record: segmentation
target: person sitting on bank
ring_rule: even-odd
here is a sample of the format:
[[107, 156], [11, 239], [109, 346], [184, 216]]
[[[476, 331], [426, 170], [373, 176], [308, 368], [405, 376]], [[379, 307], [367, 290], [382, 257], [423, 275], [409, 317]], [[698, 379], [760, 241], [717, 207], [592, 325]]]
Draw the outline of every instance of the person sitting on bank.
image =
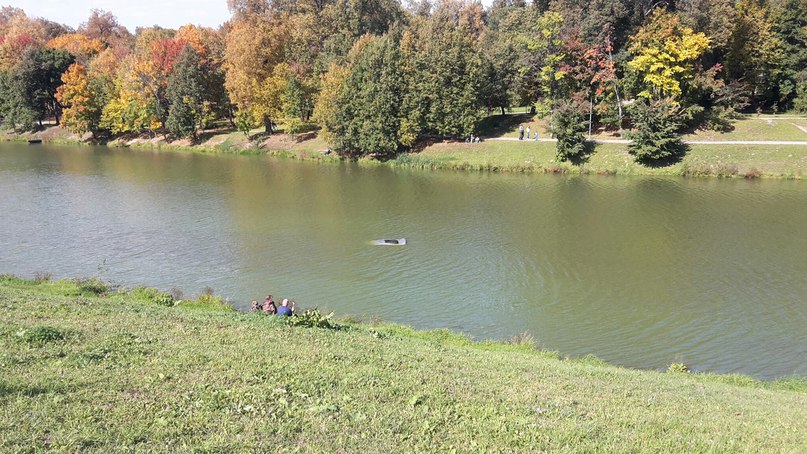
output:
[[253, 312], [264, 309], [263, 308], [263, 305], [260, 304], [256, 301], [258, 300], [253, 300], [251, 304], [251, 309]]
[[268, 295], [265, 300], [265, 301], [263, 305], [263, 310], [265, 314], [270, 315], [276, 315], [278, 311], [278, 309], [274, 303], [272, 295]]
[[292, 316], [294, 312], [294, 302], [291, 302], [291, 307], [289, 307], [289, 300], [284, 298], [281, 303], [281, 307], [277, 308], [277, 316]]

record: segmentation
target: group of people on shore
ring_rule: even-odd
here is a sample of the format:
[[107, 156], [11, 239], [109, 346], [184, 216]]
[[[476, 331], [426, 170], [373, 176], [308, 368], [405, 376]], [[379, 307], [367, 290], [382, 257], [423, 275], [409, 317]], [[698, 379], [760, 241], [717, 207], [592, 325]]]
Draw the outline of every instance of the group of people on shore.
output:
[[251, 308], [253, 312], [260, 311], [267, 315], [288, 316], [295, 315], [295, 302], [284, 298], [281, 302], [279, 308], [275, 303], [272, 295], [267, 295], [263, 303], [259, 303], [256, 299], [252, 301]]
[[[527, 126], [525, 131], [524, 126], [520, 124], [519, 129], [518, 140], [525, 140], [525, 133], [526, 131], [526, 140], [530, 140], [531, 136], [531, 131], [530, 126]], [[539, 137], [537, 130], [536, 132], [535, 130], [533, 140], [537, 141]]]

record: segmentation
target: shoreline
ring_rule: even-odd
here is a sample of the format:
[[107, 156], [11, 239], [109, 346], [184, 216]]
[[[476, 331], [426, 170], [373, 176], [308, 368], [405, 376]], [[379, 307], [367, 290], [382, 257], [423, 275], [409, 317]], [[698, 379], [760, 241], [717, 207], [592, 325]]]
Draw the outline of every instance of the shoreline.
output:
[[351, 161], [363, 165], [384, 165], [394, 168], [472, 172], [622, 176], [662, 176], [802, 180], [807, 170], [807, 142], [793, 141], [772, 142], [730, 141], [689, 141], [691, 149], [681, 161], [665, 166], [653, 167], [636, 164], [628, 153], [625, 140], [595, 140], [595, 150], [587, 162], [577, 165], [556, 161], [553, 140], [522, 141], [509, 137], [496, 137], [488, 138], [477, 144], [458, 142], [443, 142], [428, 144], [418, 152], [405, 152], [390, 160], [381, 161], [370, 158], [351, 160], [333, 154], [326, 156], [322, 151], [328, 146], [317, 137], [295, 140], [280, 133], [257, 141], [251, 141], [243, 133], [231, 131], [205, 133], [205, 140], [195, 145], [185, 140], [169, 142], [161, 137], [151, 138], [143, 136], [128, 139], [118, 138], [105, 143], [94, 143], [83, 137], [79, 137], [57, 127], [50, 127], [35, 133], [0, 133], [0, 140], [11, 142], [25, 142], [33, 138], [47, 144], [73, 146], [100, 146], [170, 152], [189, 152], [206, 154], [257, 155], [299, 160], [337, 163]]

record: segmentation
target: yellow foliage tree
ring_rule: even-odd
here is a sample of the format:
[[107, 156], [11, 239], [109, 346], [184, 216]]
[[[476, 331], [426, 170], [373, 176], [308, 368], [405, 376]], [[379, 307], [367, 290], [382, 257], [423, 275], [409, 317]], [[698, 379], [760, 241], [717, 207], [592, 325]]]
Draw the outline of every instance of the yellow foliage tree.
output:
[[682, 82], [693, 78], [696, 60], [709, 48], [710, 40], [704, 33], [696, 33], [690, 28], [682, 25], [677, 15], [662, 10], [658, 10], [649, 17], [647, 21], [630, 40], [629, 50], [635, 57], [628, 63], [628, 67], [639, 74], [644, 82], [648, 84], [648, 88], [639, 93], [639, 97], [660, 99], [664, 97], [678, 98], [682, 93]]
[[89, 38], [85, 35], [74, 33], [59, 36], [50, 40], [45, 46], [56, 49], [62, 49], [67, 51], [76, 57], [77, 62], [83, 65], [87, 65], [92, 58], [102, 52], [106, 48], [102, 40], [95, 38]]
[[[154, 96], [149, 92], [143, 89], [143, 81], [138, 77], [145, 72], [144, 66], [148, 62], [138, 61], [137, 56], [131, 55], [121, 65], [111, 98], [103, 110], [101, 121], [101, 126], [106, 128], [115, 134], [148, 131], [154, 132], [160, 129], [162, 125]], [[140, 68], [136, 72], [135, 68]]]
[[326, 73], [321, 76], [321, 90], [315, 104], [313, 116], [314, 120], [321, 126], [323, 138], [329, 142], [333, 139], [335, 130], [337, 126], [337, 109], [340, 93], [345, 81], [349, 75], [349, 70], [336, 64], [332, 64]]
[[82, 64], [73, 63], [61, 77], [63, 84], [57, 90], [55, 97], [63, 106], [62, 124], [70, 131], [80, 134], [95, 130], [100, 122], [101, 108], [96, 101], [96, 92], [90, 88], [90, 79], [86, 69]]
[[238, 22], [226, 37], [225, 66], [226, 72], [225, 87], [232, 101], [238, 109], [240, 121], [251, 120], [252, 124], [242, 127], [262, 125], [269, 134], [273, 131], [273, 119], [278, 117], [282, 109], [281, 96], [285, 87], [288, 67], [284, 62], [284, 45], [288, 35], [282, 22], [266, 16]]

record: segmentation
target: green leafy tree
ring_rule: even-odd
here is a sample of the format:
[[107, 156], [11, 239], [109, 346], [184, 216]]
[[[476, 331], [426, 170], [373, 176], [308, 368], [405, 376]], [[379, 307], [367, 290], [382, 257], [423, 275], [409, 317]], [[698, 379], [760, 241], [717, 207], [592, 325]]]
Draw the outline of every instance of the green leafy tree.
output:
[[759, 107], [769, 107], [780, 100], [779, 91], [782, 78], [782, 69], [785, 65], [785, 52], [783, 43], [773, 30], [773, 25], [769, 19], [769, 10], [764, 4], [751, 0], [740, 0], [736, 6], [737, 15], [729, 44], [729, 49], [725, 61], [726, 75], [732, 80], [741, 81], [747, 88], [747, 92], [753, 105]]
[[679, 158], [685, 153], [686, 148], [680, 137], [679, 130], [681, 126], [681, 115], [680, 108], [674, 100], [667, 99], [649, 101], [641, 101], [634, 103], [631, 107], [631, 117], [635, 130], [625, 134], [631, 141], [628, 147], [630, 153], [634, 156], [636, 161], [645, 164], [657, 163]]
[[281, 98], [283, 106], [282, 112], [286, 126], [286, 132], [290, 134], [296, 134], [302, 131], [303, 123], [311, 116], [312, 107], [310, 98], [307, 94], [305, 88], [296, 74], [291, 73], [288, 78]]
[[482, 61], [478, 48], [479, 37], [478, 32], [481, 22], [478, 11], [452, 0], [445, 0], [437, 5], [431, 17], [417, 19], [410, 29], [404, 32], [401, 45], [404, 58], [404, 68], [407, 86], [404, 95], [404, 104], [411, 124], [416, 124], [419, 131], [439, 136], [462, 137], [472, 134], [484, 114], [481, 93], [485, 74]]
[[778, 84], [779, 100], [783, 105], [788, 106], [794, 98], [799, 98], [798, 105], [803, 105], [807, 100], [804, 93], [807, 88], [807, 0], [773, 0], [771, 4], [771, 15], [772, 29], [781, 44], [783, 51], [783, 56], [780, 69], [781, 79]]
[[205, 96], [206, 67], [200, 61], [198, 52], [191, 46], [187, 44], [182, 52], [169, 79], [167, 90], [167, 98], [170, 106], [166, 126], [173, 135], [180, 138], [195, 137], [202, 118]]
[[357, 42], [349, 74], [339, 95], [335, 114], [337, 126], [334, 132], [334, 149], [342, 155], [357, 156], [369, 154], [380, 155], [391, 155], [399, 151], [404, 144], [402, 132], [403, 115], [400, 101], [403, 94], [403, 80], [400, 50], [397, 42], [392, 36], [376, 37], [368, 36]]
[[5, 72], [2, 92], [3, 104], [3, 115], [7, 123], [18, 129], [29, 130], [33, 128], [36, 122], [40, 123], [47, 118], [53, 118], [58, 125], [61, 118], [62, 110], [62, 105], [56, 98], [56, 92], [62, 84], [61, 76], [75, 60], [67, 51], [47, 48], [29, 49], [18, 64]]
[[30, 80], [21, 75], [19, 71], [15, 69], [0, 72], [0, 113], [2, 116], [4, 125], [15, 130], [21, 131], [34, 130], [38, 117], [37, 113], [28, 95], [30, 88]]

